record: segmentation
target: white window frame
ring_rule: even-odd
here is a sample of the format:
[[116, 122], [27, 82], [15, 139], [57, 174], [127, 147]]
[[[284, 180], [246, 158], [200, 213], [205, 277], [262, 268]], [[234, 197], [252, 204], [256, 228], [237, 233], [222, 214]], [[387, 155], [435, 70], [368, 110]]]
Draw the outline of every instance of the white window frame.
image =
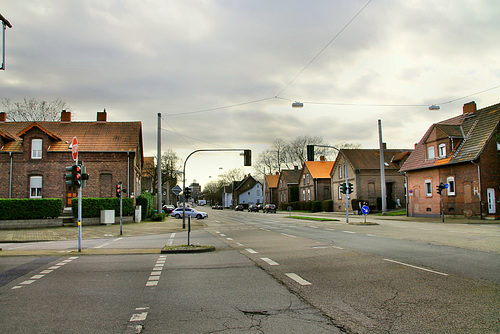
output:
[[429, 160], [435, 158], [435, 150], [434, 146], [429, 146], [427, 149], [427, 155]]
[[306, 185], [306, 177], [307, 176], [303, 175], [303, 185]]
[[447, 185], [448, 183], [447, 194], [449, 196], [455, 196], [456, 194], [456, 187], [455, 178], [452, 176], [447, 178]]
[[342, 199], [341, 185], [339, 183], [338, 188], [338, 199]]
[[30, 198], [42, 198], [42, 190], [43, 180], [42, 176], [31, 176], [30, 179]]
[[306, 196], [304, 188], [302, 192], [303, 197], [303, 201], [306, 201]]
[[446, 157], [447, 153], [446, 152], [446, 145], [447, 144], [443, 143], [438, 146], [438, 153], [440, 158], [442, 158]]
[[339, 169], [339, 179], [342, 179], [342, 166], [340, 166]]
[[42, 159], [42, 153], [43, 143], [42, 139], [32, 139], [31, 144], [31, 158], [34, 159]]
[[309, 178], [309, 174], [306, 175], [306, 181], [308, 185], [310, 182]]
[[425, 196], [428, 197], [432, 197], [432, 181], [430, 179], [426, 179], [428, 180], [425, 180]]
[[310, 189], [307, 189], [308, 199], [308, 201], [311, 201], [311, 193]]

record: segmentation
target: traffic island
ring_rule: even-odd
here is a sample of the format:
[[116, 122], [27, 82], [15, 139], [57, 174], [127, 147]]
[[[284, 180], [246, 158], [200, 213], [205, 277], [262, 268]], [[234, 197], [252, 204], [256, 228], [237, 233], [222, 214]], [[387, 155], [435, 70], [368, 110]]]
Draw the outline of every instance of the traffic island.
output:
[[161, 253], [175, 254], [178, 253], [195, 253], [210, 252], [215, 251], [215, 247], [213, 246], [199, 245], [175, 245], [171, 246], [165, 246], [161, 251]]
[[378, 223], [372, 222], [365, 222], [361, 221], [363, 222], [349, 222], [348, 225], [379, 225]]

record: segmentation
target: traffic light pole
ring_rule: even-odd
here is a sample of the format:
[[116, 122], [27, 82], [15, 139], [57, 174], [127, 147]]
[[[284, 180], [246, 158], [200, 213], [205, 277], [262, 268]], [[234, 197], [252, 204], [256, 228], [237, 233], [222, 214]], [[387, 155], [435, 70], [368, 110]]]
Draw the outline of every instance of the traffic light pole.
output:
[[81, 252], [82, 232], [82, 190], [80, 186], [78, 189], [78, 252]]
[[[188, 160], [194, 153], [201, 152], [207, 152], [240, 151], [244, 151], [244, 165], [246, 166], [250, 166], [251, 164], [251, 151], [247, 149], [200, 149], [192, 152], [188, 155], [184, 162], [182, 176], [183, 174], [183, 185], [182, 190], [185, 191], [186, 187], [186, 165]], [[185, 215], [186, 197], [187, 196], [183, 195], [183, 215], [182, 220], [183, 218], [182, 228], [185, 229]], [[188, 231], [188, 246], [189, 244], [189, 235], [190, 231]]]
[[345, 179], [346, 191], [345, 196], [346, 194], [346, 204], [345, 202], [346, 210], [346, 223], [349, 223], [349, 216], [348, 211], [349, 205], [348, 200], [349, 198], [347, 189], [348, 185], [347, 163], [347, 157], [338, 148], [332, 146], [324, 145], [307, 145], [308, 154], [308, 158], [310, 155], [314, 161], [314, 146], [320, 147], [331, 148], [335, 149], [337, 151], [341, 154], [343, 155], [345, 161], [344, 170]]

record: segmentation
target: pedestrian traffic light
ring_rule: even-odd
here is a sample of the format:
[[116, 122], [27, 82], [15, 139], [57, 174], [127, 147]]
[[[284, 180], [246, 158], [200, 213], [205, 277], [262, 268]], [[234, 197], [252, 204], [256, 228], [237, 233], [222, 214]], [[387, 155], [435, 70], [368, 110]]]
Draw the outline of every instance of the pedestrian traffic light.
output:
[[116, 197], [121, 198], [122, 188], [122, 183], [120, 182], [116, 184]]
[[442, 195], [443, 188], [444, 190], [446, 187], [444, 183], [443, 185], [442, 181], [437, 187], [437, 193], [440, 195]]
[[314, 149], [314, 145], [307, 145], [307, 161], [314, 161], [314, 154], [315, 156]]
[[244, 166], [251, 166], [251, 150], [244, 150]]
[[341, 183], [340, 186], [340, 192], [344, 194], [348, 193], [347, 192], [347, 188], [346, 183]]
[[191, 194], [191, 189], [188, 187], [187, 186], [184, 190], [184, 196], [186, 199], [190, 198]]
[[348, 183], [348, 185], [347, 190], [349, 194], [353, 193], [353, 185], [352, 183]]

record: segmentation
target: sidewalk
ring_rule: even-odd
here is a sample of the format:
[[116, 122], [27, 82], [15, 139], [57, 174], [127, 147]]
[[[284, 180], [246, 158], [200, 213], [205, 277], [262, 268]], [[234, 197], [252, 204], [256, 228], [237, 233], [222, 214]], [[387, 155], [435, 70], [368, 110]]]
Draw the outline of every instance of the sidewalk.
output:
[[[0, 247], [2, 243], [31, 242], [73, 240], [78, 239], [78, 227], [57, 227], [55, 228], [26, 229], [8, 230], [0, 230]], [[164, 222], [152, 222], [128, 223], [122, 225], [122, 236], [133, 236], [150, 235], [179, 232], [188, 230], [182, 228], [182, 220], [168, 217]], [[82, 238], [87, 239], [116, 237], [120, 236], [120, 224], [86, 226], [83, 220], [82, 231]], [[192, 219], [191, 222], [191, 229], [193, 230], [201, 228], [205, 226], [203, 220]]]

